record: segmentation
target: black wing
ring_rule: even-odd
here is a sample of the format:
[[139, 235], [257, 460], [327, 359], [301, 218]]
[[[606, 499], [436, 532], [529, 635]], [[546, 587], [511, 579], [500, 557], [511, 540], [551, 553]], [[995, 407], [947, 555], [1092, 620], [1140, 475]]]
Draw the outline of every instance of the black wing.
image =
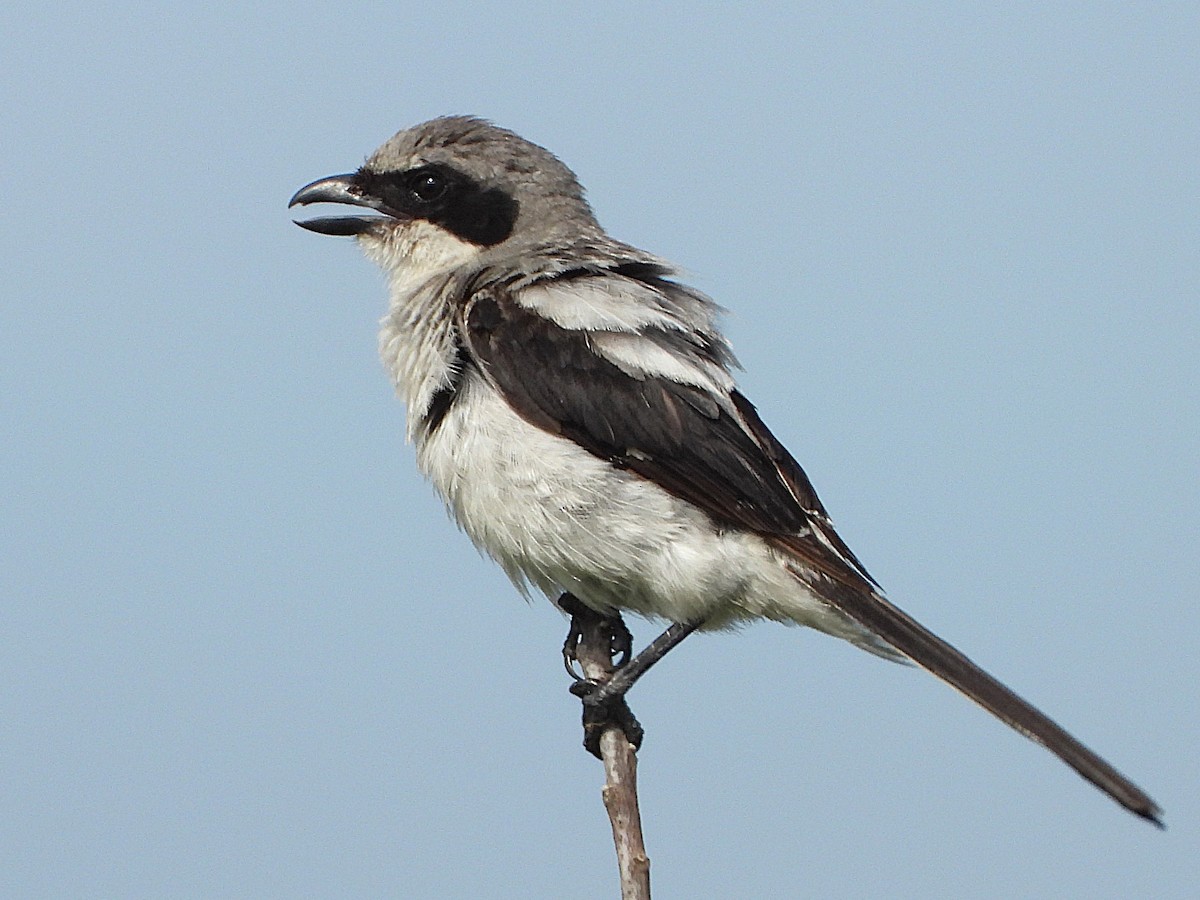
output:
[[[470, 353], [518, 413], [538, 427], [567, 437], [615, 466], [632, 470], [707, 511], [717, 522], [768, 534], [791, 535], [808, 529], [808, 513], [781, 477], [778, 463], [740, 422], [740, 410], [753, 411], [748, 401], [736, 394], [733, 403], [704, 389], [654, 374], [630, 375], [589, 347], [589, 331], [565, 329], [499, 291], [475, 296], [464, 310], [462, 331]], [[800, 484], [810, 503], [820, 505], [798, 466]], [[662, 342], [684, 340], [677, 334], [656, 334]]]
[[[656, 374], [631, 375], [591, 349], [587, 331], [567, 329], [526, 308], [501, 289], [478, 294], [465, 305], [460, 325], [468, 353], [519, 414], [539, 428], [566, 437], [617, 467], [629, 469], [707, 512], [717, 524], [750, 529], [809, 566], [792, 570], [818, 597], [987, 709], [1010, 726], [1043, 745], [1130, 811], [1158, 823], [1159, 808], [1147, 795], [1061, 727], [883, 597], [869, 575], [837, 535], [803, 470], [761, 421], [749, 401], [733, 390], [727, 398]], [[679, 332], [644, 336], [678, 346]], [[688, 351], [702, 357], [706, 350], [699, 340]]]
[[[743, 528], [784, 540], [792, 551], [830, 579], [868, 590], [875, 582], [837, 535], [805, 473], [760, 420], [751, 403], [736, 391], [719, 399], [704, 389], [650, 373], [636, 378], [590, 349], [587, 331], [567, 329], [526, 308], [503, 290], [476, 294], [464, 310], [462, 326], [467, 347], [516, 411], [536, 426], [568, 438], [617, 467], [632, 470], [708, 513], [718, 524]], [[680, 352], [681, 333], [664, 331], [644, 335]], [[700, 358], [710, 351], [699, 339], [684, 350]]]

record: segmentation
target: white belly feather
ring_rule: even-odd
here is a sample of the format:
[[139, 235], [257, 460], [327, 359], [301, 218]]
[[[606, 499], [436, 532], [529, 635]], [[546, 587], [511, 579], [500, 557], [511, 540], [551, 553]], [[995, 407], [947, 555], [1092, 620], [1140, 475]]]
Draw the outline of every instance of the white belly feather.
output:
[[742, 532], [717, 530], [705, 514], [634, 473], [617, 469], [566, 439], [540, 430], [517, 415], [489, 385], [475, 375], [466, 377], [458, 398], [432, 437], [417, 439], [418, 464], [473, 542], [501, 565], [524, 594], [532, 585], [552, 598], [565, 589], [599, 610], [625, 609], [674, 621], [706, 620], [708, 627], [722, 627], [744, 619], [761, 617], [813, 626], [860, 643], [864, 633], [809, 593], [760, 537]]

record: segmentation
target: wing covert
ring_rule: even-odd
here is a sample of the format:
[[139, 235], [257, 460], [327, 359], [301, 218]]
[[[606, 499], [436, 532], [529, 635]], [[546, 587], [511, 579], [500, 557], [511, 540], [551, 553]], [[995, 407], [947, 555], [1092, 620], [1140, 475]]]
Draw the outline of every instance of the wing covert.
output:
[[[774, 535], [798, 535], [810, 529], [810, 510], [823, 518], [825, 514], [801, 469], [773, 438], [764, 446], [766, 430], [748, 402], [735, 391], [719, 394], [705, 384], [702, 341], [696, 340], [692, 360], [680, 345], [687, 332], [643, 327], [636, 335], [656, 352], [672, 352], [678, 365], [692, 365], [697, 373], [693, 384], [638, 368], [626, 358], [620, 365], [598, 352], [595, 345], [609, 332], [566, 328], [522, 304], [505, 289], [487, 289], [473, 296], [463, 309], [460, 325], [465, 345], [484, 373], [519, 414], [538, 427], [569, 438], [593, 454], [635, 472], [706, 511], [715, 521]], [[557, 289], [571, 290], [569, 282]]]

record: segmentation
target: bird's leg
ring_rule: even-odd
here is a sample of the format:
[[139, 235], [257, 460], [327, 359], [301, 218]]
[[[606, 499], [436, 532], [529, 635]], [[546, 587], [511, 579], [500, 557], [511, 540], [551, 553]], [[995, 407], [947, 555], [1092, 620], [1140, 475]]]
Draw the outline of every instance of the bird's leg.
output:
[[[583, 702], [584, 747], [595, 756], [600, 757], [600, 736], [609, 727], [618, 727], [634, 747], [639, 748], [645, 733], [625, 701], [625, 695], [641, 676], [698, 627], [700, 623], [675, 623], [636, 656], [629, 660], [632, 638], [619, 615], [606, 616], [591, 609], [569, 594], [562, 594], [557, 605], [572, 616], [571, 626], [563, 651], [565, 665], [575, 681], [569, 690]], [[575, 669], [577, 663], [586, 677], [580, 678]]]
[[700, 627], [701, 621], [692, 623], [674, 623], [656, 638], [631, 660], [614, 673], [612, 677], [590, 695], [598, 702], [604, 702], [611, 699], [623, 696], [649, 669], [663, 658], [667, 653]]

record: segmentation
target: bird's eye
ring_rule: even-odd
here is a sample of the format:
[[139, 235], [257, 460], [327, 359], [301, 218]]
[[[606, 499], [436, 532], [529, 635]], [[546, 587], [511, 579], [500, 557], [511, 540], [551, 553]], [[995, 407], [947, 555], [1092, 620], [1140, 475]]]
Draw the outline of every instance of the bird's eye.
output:
[[416, 200], [422, 203], [430, 203], [442, 197], [446, 192], [449, 186], [447, 180], [441, 175], [435, 172], [422, 172], [415, 176], [409, 183], [409, 191]]

